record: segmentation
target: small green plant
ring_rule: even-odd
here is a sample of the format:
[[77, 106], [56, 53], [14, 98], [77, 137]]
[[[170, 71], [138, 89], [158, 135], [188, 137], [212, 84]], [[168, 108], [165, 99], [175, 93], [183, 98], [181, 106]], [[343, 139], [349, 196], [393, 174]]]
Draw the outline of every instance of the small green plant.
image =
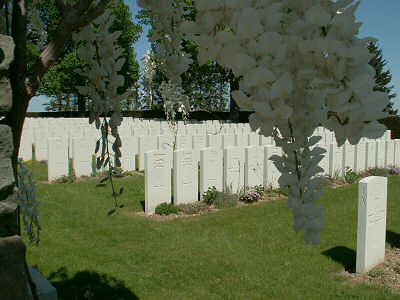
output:
[[211, 186], [213, 187], [209, 187], [207, 191], [203, 193], [203, 201], [207, 204], [209, 205], [214, 204], [214, 203], [217, 198], [219, 193], [216, 188], [215, 186]]
[[345, 182], [349, 184], [354, 184], [358, 182], [360, 178], [360, 175], [354, 171], [348, 166], [347, 165], [344, 178]]
[[171, 203], [167, 203], [166, 202], [159, 204], [155, 209], [155, 213], [159, 215], [163, 215], [178, 214], [179, 212], [179, 208]]
[[387, 169], [382, 167], [370, 167], [362, 173], [362, 175], [363, 177], [374, 176], [389, 177], [390, 175], [390, 170]]
[[340, 181], [342, 181], [341, 173], [339, 169], [335, 169], [332, 177], [335, 182]]
[[261, 195], [263, 195], [264, 194], [266, 190], [264, 186], [262, 185], [257, 185], [259, 186], [255, 186], [250, 190], [252, 190], [257, 193]]
[[198, 214], [202, 212], [210, 211], [210, 207], [205, 203], [203, 202], [197, 202], [193, 203], [181, 204], [177, 206], [180, 212], [181, 212], [188, 215], [194, 215]]
[[52, 181], [53, 184], [59, 184], [72, 183], [76, 183], [77, 181], [77, 177], [74, 169], [71, 169], [71, 174], [66, 176], [65, 175]]
[[237, 206], [239, 199], [244, 193], [243, 189], [237, 193], [233, 193], [232, 186], [225, 186], [225, 188], [223, 192], [218, 192], [213, 204], [218, 208], [222, 209], [223, 208], [228, 208]]

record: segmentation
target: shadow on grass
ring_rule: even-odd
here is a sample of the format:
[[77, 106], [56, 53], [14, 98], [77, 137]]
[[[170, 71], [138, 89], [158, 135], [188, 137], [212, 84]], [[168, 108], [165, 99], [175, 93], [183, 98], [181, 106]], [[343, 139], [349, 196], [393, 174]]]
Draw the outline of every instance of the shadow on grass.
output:
[[387, 230], [386, 233], [386, 241], [391, 247], [400, 248], [400, 234], [393, 232], [389, 230]]
[[347, 272], [353, 273], [355, 272], [356, 262], [356, 252], [353, 250], [347, 247], [341, 246], [337, 246], [322, 252], [323, 255], [328, 257], [335, 261], [335, 262], [339, 263], [344, 267]]
[[141, 200], [140, 203], [141, 206], [142, 208], [143, 213], [145, 210], [145, 200]]
[[49, 279], [57, 290], [58, 298], [59, 300], [68, 299], [76, 299], [109, 300], [120, 299], [139, 299], [130, 289], [125, 286], [123, 282], [113, 277], [111, 277], [105, 274], [100, 274], [93, 271], [82, 271], [78, 272], [71, 277], [68, 275], [68, 270], [64, 267], [49, 275]]

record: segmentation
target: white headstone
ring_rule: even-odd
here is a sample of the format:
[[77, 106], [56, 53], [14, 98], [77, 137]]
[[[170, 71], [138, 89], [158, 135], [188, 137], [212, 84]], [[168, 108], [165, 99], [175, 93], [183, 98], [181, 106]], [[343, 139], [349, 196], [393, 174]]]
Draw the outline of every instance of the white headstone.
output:
[[248, 139], [248, 134], [244, 134], [242, 133], [240, 134], [235, 134], [235, 146], [238, 147], [244, 148], [249, 146]]
[[[33, 267], [29, 267], [29, 272], [32, 280], [36, 287], [36, 291], [37, 293], [38, 299], [43, 300], [57, 300], [57, 291], [55, 287], [38, 271], [34, 268]], [[28, 299], [33, 299], [33, 297], [31, 289], [29, 287], [28, 292]]]
[[33, 127], [24, 127], [21, 138], [21, 143], [19, 151], [19, 158], [21, 158], [25, 161], [32, 160], [33, 156], [32, 155], [32, 146], [34, 142], [34, 131]]
[[220, 134], [208, 134], [207, 137], [207, 147], [218, 148], [222, 148], [222, 135]]
[[39, 161], [47, 160], [48, 156], [47, 149], [47, 139], [51, 137], [51, 135], [47, 128], [35, 128], [34, 133], [34, 141], [35, 147], [34, 145], [35, 151], [35, 158], [38, 162]]
[[368, 140], [366, 143], [366, 154], [367, 168], [374, 167], [376, 167], [376, 141], [372, 140]]
[[400, 140], [396, 140], [398, 139], [394, 140], [395, 147], [394, 162], [394, 166], [396, 167], [400, 167]]
[[223, 191], [223, 150], [219, 148], [207, 148], [200, 150], [200, 184], [199, 189], [200, 199], [202, 200], [203, 193], [207, 191], [209, 187], [215, 186], [218, 191]]
[[248, 136], [248, 145], [251, 146], [257, 146], [261, 145], [259, 143], [259, 134], [257, 133], [249, 133]]
[[365, 273], [384, 261], [385, 253], [386, 221], [387, 193], [387, 178], [373, 176], [362, 179], [359, 183], [358, 216], [357, 241], [356, 273]]
[[331, 145], [330, 143], [330, 169], [329, 173], [331, 176], [336, 175], [343, 176], [345, 171], [343, 165], [343, 149], [342, 147], [338, 147], [336, 143], [332, 143]]
[[343, 146], [343, 155], [344, 167], [346, 171], [349, 168], [354, 171], [355, 169], [356, 149], [355, 145], [351, 145], [350, 143], [345, 143]]
[[274, 146], [268, 146], [264, 147], [264, 183], [263, 181], [264, 187], [268, 187], [277, 188], [279, 187], [279, 183], [278, 181], [281, 174], [278, 170], [274, 164], [269, 158], [273, 155], [277, 155], [282, 156], [282, 149], [278, 147]]
[[138, 145], [139, 143], [138, 152], [138, 170], [143, 172], [144, 168], [144, 154], [149, 151], [158, 150], [158, 143], [157, 136], [152, 136], [148, 135], [150, 136], [140, 136], [138, 140], [139, 140]]
[[190, 135], [185, 135], [180, 134], [176, 135], [176, 150], [188, 149], [192, 149], [192, 136]]
[[356, 146], [356, 152], [355, 150], [356, 155], [355, 162], [355, 170], [356, 172], [360, 172], [366, 170], [366, 144], [363, 142], [359, 142]]
[[50, 182], [63, 176], [67, 176], [69, 172], [68, 146], [68, 140], [61, 138], [50, 138], [47, 140], [48, 144], [48, 181]]
[[245, 187], [252, 187], [256, 186], [263, 185], [264, 175], [264, 148], [260, 146], [250, 146], [245, 148]]
[[174, 179], [174, 204], [176, 205], [186, 203], [192, 203], [198, 201], [198, 162], [196, 161], [192, 150], [188, 149], [174, 151], [174, 165], [173, 169]]
[[223, 155], [224, 157], [224, 187], [223, 185], [224, 191], [227, 187], [231, 189], [233, 193], [237, 193], [244, 188], [244, 172], [245, 152], [244, 148], [233, 147], [229, 147], [224, 149]]
[[207, 147], [206, 144], [206, 137], [207, 136], [203, 135], [196, 134], [192, 136], [192, 149], [193, 149], [196, 161], [200, 162], [200, 149], [203, 149]]
[[171, 163], [167, 152], [162, 150], [155, 150], [153, 151], [149, 151], [145, 153], [145, 159], [146, 163], [145, 168], [145, 211], [146, 215], [154, 213], [155, 209], [157, 205], [165, 202], [167, 203], [171, 203]]
[[394, 166], [394, 162], [395, 148], [395, 144], [393, 140], [389, 140], [385, 141], [385, 154], [386, 152], [385, 159], [385, 166], [388, 167]]
[[122, 146], [120, 149], [122, 155], [120, 159], [121, 163], [121, 168], [125, 171], [135, 171], [136, 169], [136, 157], [138, 153], [138, 138], [134, 136], [128, 136], [126, 135], [122, 137], [121, 136]]
[[376, 165], [381, 168], [385, 167], [386, 153], [386, 145], [385, 141], [381, 140], [376, 142]]
[[329, 174], [329, 165], [330, 151], [329, 146], [328, 148], [326, 144], [317, 144], [317, 146], [326, 150], [327, 151], [323, 154], [324, 156], [324, 157], [320, 162], [318, 165], [324, 170], [322, 173], [323, 174]]
[[92, 166], [93, 144], [94, 139], [91, 137], [82, 137], [78, 138], [73, 138], [73, 166], [75, 173], [77, 177], [84, 176], [91, 176], [93, 172]]
[[233, 134], [222, 134], [222, 144], [223, 148], [234, 147], [235, 145], [235, 138]]
[[69, 158], [73, 158], [73, 147], [72, 142], [73, 138], [79, 137], [83, 137], [84, 135], [84, 134], [83, 130], [79, 129], [68, 130], [68, 144], [69, 154]]

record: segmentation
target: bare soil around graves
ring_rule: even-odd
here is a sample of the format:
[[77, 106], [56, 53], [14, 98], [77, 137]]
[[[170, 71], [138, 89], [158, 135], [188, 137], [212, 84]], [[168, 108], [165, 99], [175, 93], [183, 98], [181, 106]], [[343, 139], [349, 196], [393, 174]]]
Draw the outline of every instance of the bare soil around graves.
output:
[[[223, 210], [213, 205], [208, 205], [203, 202], [199, 202], [193, 203], [177, 206], [182, 210], [177, 214], [163, 215], [153, 214], [147, 216], [143, 211], [137, 212], [130, 212], [129, 214], [148, 218], [157, 221], [169, 221], [174, 220], [180, 218], [190, 218]], [[269, 202], [273, 202], [285, 199], [285, 196], [272, 196], [264, 195], [258, 202], [247, 204], [241, 201], [237, 202], [236, 208], [239, 208], [251, 205], [256, 205], [262, 203]]]
[[380, 264], [369, 272], [365, 274], [350, 273], [349, 271], [344, 271], [340, 274], [350, 279], [352, 283], [359, 284], [369, 284], [383, 286], [389, 288], [395, 292], [400, 294], [400, 249], [396, 248], [386, 249], [385, 259], [384, 263]]

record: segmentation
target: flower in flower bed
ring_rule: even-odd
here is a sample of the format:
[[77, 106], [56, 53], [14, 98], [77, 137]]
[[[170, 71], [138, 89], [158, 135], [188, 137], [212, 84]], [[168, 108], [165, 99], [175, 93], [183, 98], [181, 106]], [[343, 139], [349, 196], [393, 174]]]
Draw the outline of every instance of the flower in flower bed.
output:
[[400, 167], [393, 167], [390, 171], [391, 174], [394, 175], [400, 175]]
[[240, 201], [244, 202], [245, 203], [251, 203], [258, 202], [261, 198], [261, 194], [257, 192], [253, 191], [251, 191], [247, 193], [240, 197]]

